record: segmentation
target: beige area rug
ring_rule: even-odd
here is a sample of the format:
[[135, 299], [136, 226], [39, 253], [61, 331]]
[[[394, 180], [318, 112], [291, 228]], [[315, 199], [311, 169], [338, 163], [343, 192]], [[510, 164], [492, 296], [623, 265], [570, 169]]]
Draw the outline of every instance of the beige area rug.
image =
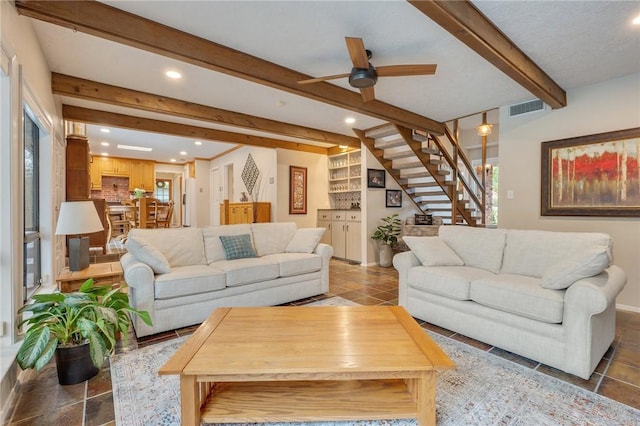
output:
[[[459, 342], [433, 333], [429, 333], [456, 364], [458, 368], [439, 373], [437, 383], [437, 425], [529, 425], [533, 426], [570, 425], [590, 425], [603, 426], [640, 424], [640, 411], [604, 397]], [[158, 376], [157, 371], [184, 341], [185, 337], [114, 356], [111, 360], [111, 372], [116, 424], [122, 426], [180, 425], [179, 382], [178, 376]], [[383, 421], [292, 423], [269, 423], [270, 426], [290, 425], [337, 426], [393, 426], [416, 425], [414, 420], [390, 420]], [[315, 305], [347, 306], [356, 304], [345, 299], [334, 297], [311, 303]]]

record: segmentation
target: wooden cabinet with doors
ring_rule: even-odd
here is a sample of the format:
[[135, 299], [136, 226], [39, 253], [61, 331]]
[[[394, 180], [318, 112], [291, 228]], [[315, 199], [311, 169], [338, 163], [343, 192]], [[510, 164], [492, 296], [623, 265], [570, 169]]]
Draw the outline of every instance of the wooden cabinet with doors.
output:
[[90, 198], [90, 173], [89, 166], [90, 162], [89, 145], [87, 138], [83, 136], [75, 135], [71, 135], [67, 137], [66, 156], [66, 200], [71, 201], [86, 200]]
[[318, 210], [318, 214], [317, 225], [320, 228], [325, 228], [325, 232], [320, 242], [327, 244], [332, 245], [331, 224], [332, 226], [331, 217], [331, 210]]
[[129, 188], [132, 192], [136, 188], [145, 190], [147, 192], [153, 192], [155, 189], [155, 163], [151, 161], [141, 160], [130, 160]]
[[126, 159], [114, 157], [100, 157], [101, 175], [112, 176], [120, 176], [125, 177], [129, 176], [130, 170], [130, 161]]
[[270, 202], [242, 203], [229, 203], [225, 202], [220, 205], [221, 213], [220, 211], [221, 224], [263, 223], [270, 222], [271, 213], [270, 208]]
[[333, 256], [335, 257], [357, 262], [361, 262], [362, 258], [361, 237], [362, 237], [361, 224], [361, 212], [353, 210], [338, 210], [331, 212], [331, 244], [334, 250]]
[[100, 164], [100, 159], [96, 156], [92, 156], [90, 167], [90, 178], [91, 190], [98, 190], [102, 189], [102, 170]]

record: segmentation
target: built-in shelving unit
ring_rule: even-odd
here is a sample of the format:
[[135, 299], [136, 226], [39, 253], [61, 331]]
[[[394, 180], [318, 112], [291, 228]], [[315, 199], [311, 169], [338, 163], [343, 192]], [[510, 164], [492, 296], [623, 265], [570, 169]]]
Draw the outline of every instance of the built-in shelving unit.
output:
[[349, 209], [360, 205], [362, 183], [361, 150], [353, 150], [346, 152], [329, 156], [328, 166], [329, 168], [329, 192], [332, 204], [332, 208]]

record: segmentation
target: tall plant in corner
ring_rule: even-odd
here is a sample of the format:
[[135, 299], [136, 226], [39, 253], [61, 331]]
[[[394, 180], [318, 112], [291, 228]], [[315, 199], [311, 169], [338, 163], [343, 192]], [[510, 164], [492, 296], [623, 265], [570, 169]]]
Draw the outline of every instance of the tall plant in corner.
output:
[[[32, 302], [22, 307], [18, 313], [31, 313], [29, 317], [20, 322], [19, 326], [28, 325], [24, 340], [17, 354], [17, 361], [22, 369], [32, 368], [38, 371], [47, 364], [57, 350], [88, 344], [90, 359], [95, 367], [101, 368], [106, 358], [114, 349], [116, 342], [116, 333], [120, 332], [125, 343], [128, 337], [129, 321], [128, 314], [138, 315], [147, 325], [152, 325], [148, 312], [136, 310], [130, 306], [128, 295], [110, 286], [94, 286], [93, 279], [88, 279], [77, 292], [34, 295]], [[58, 371], [59, 380], [62, 374]]]
[[392, 247], [391, 246], [397, 243], [402, 230], [401, 221], [398, 214], [393, 214], [382, 219], [383, 224], [378, 226], [376, 230], [372, 235], [371, 238], [380, 242], [380, 252], [379, 254], [380, 266], [387, 267], [391, 266], [393, 257]]
[[390, 245], [396, 244], [401, 233], [402, 228], [401, 225], [401, 221], [398, 214], [393, 214], [393, 215], [386, 217], [382, 219], [383, 224], [378, 226], [375, 231], [371, 237], [372, 239], [380, 241], [381, 244]]

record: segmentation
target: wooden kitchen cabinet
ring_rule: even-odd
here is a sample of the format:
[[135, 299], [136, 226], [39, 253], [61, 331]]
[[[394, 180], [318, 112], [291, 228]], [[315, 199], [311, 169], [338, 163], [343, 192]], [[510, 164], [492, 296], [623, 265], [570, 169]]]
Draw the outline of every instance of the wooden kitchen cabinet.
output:
[[90, 174], [89, 165], [90, 159], [88, 139], [85, 136], [71, 135], [67, 137], [66, 156], [66, 200], [71, 201], [86, 200], [90, 198]]
[[151, 161], [139, 160], [130, 160], [129, 169], [130, 167], [129, 180], [129, 188], [131, 192], [136, 188], [145, 190], [145, 192], [153, 192], [155, 189], [155, 163]]
[[91, 190], [98, 190], [102, 189], [102, 174], [101, 163], [99, 157], [93, 156], [90, 165], [90, 180]]
[[112, 176], [129, 176], [130, 170], [130, 164], [129, 160], [124, 159], [115, 157], [100, 157], [101, 175]]

